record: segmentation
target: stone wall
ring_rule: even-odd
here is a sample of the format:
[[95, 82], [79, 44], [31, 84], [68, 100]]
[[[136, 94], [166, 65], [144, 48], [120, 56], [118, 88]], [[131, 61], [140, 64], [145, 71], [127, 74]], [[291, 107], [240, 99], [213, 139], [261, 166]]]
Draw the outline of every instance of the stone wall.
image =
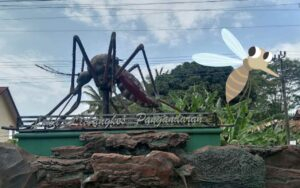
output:
[[203, 147], [192, 153], [186, 153], [183, 149], [185, 143], [188, 139], [188, 134], [161, 132], [143, 132], [128, 134], [117, 134], [113, 135], [97, 132], [82, 134], [80, 138], [86, 143], [83, 147], [72, 146], [53, 148], [53, 157], [45, 157], [33, 156], [14, 146], [5, 144], [0, 145], [0, 187], [31, 187], [51, 188], [56, 187], [70, 187], [87, 188], [91, 187], [112, 188], [122, 187], [129, 188], [152, 188], [156, 187], [171, 188], [175, 187], [182, 188], [211, 188], [224, 187], [233, 188], [288, 187], [300, 187], [299, 180], [299, 167], [300, 151], [298, 147], [286, 146], [275, 148], [242, 147], [232, 146], [215, 147], [211, 146]]

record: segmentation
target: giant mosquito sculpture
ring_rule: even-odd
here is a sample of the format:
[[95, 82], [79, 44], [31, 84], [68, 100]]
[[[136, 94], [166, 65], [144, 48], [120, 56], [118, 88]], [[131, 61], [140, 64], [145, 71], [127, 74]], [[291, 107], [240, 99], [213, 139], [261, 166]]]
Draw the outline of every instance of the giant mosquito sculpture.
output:
[[[93, 79], [96, 86], [103, 92], [103, 114], [110, 114], [110, 99], [111, 93], [115, 85], [116, 84], [125, 98], [141, 105], [145, 107], [151, 107], [155, 108], [159, 107], [161, 102], [166, 104], [177, 110], [176, 108], [159, 99], [158, 98], [158, 94], [146, 54], [143, 44], [138, 45], [134, 51], [124, 63], [121, 67], [119, 64], [120, 59], [116, 57], [116, 33], [112, 32], [107, 55], [103, 54], [97, 55], [90, 60], [85, 50], [79, 37], [75, 35], [73, 38], [73, 46], [72, 69], [71, 77], [71, 83], [70, 92], [45, 116], [51, 116], [62, 104], [66, 103], [61, 112], [63, 111], [74, 96], [77, 96], [76, 102], [72, 106], [63, 116], [66, 116], [70, 114], [79, 106], [81, 99], [83, 86]], [[139, 52], [142, 52], [147, 69], [149, 73], [151, 83], [153, 87], [155, 98], [149, 96], [142, 86], [142, 85], [135, 76], [131, 73], [134, 69], [138, 69], [144, 85], [146, 84], [145, 80], [138, 63], [126, 70], [125, 69]], [[81, 72], [77, 74], [75, 74], [76, 56], [76, 46], [78, 45], [83, 57], [82, 61]], [[47, 66], [39, 66], [40, 68], [53, 73], [61, 73]], [[77, 86], [75, 87], [74, 79], [76, 75], [78, 76], [77, 81]], [[87, 66], [87, 71], [84, 71], [84, 62]]]

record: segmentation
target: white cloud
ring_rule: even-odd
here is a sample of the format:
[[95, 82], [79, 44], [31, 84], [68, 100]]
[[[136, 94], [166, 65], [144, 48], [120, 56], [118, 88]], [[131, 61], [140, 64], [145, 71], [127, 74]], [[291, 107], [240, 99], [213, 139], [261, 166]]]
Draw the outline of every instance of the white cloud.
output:
[[[35, 66], [33, 61], [38, 61], [42, 60], [51, 59], [51, 57], [46, 58], [45, 56], [36, 56], [26, 54], [22, 56], [8, 55], [0, 55], [0, 86], [8, 86], [19, 109], [21, 115], [32, 115], [32, 113], [39, 114], [39, 115], [44, 114], [49, 111], [48, 106], [51, 107], [55, 105], [58, 101], [58, 100], [66, 95], [68, 91], [68, 83], [61, 82], [64, 80], [54, 75], [46, 72], [40, 69]], [[41, 59], [43, 57], [46, 59]]]
[[246, 12], [239, 12], [237, 13], [233, 16], [234, 24], [232, 24], [236, 27], [240, 27], [245, 25], [250, 26], [248, 25], [252, 25], [252, 21], [250, 21], [254, 18], [253, 17], [250, 13]]
[[89, 11], [82, 9], [84, 10], [75, 11], [72, 9], [65, 9], [64, 14], [68, 16], [71, 20], [84, 22], [85, 23], [89, 25], [96, 26], [100, 24], [96, 24], [90, 16], [91, 16], [91, 13]]
[[3, 40], [0, 40], [0, 51], [3, 47], [4, 49], [4, 45], [5, 46], [7, 42]]
[[[116, 30], [121, 29], [133, 29], [137, 28], [149, 30], [149, 31], [142, 34], [144, 35], [160, 44], [168, 44], [171, 46], [176, 46], [182, 41], [192, 41], [191, 37], [196, 37], [202, 30], [182, 30], [189, 28], [197, 28], [206, 26], [209, 24], [213, 24], [218, 23], [218, 19], [224, 16], [225, 11], [222, 10], [223, 9], [232, 8], [239, 3], [233, 2], [214, 2], [184, 3], [178, 4], [174, 3], [166, 4], [155, 4], [139, 5], [145, 3], [145, 2], [140, 3], [140, 1], [126, 0], [121, 2], [117, 1], [101, 1], [101, 2], [94, 0], [72, 0], [73, 6], [70, 10], [66, 9], [65, 13], [67, 16], [78, 15], [84, 15], [84, 18], [78, 19], [78, 21], [83, 22], [90, 26], [93, 25], [91, 19], [94, 22], [100, 23], [99, 27], [107, 29], [112, 29]], [[203, 11], [203, 9], [214, 9], [219, 7], [221, 10], [215, 11]], [[150, 3], [163, 3], [163, 1], [155, 0]], [[136, 35], [136, 32], [131, 32], [131, 38]], [[87, 9], [84, 9], [86, 5], [91, 6]], [[163, 30], [167, 28], [174, 28], [170, 30]], [[120, 6], [124, 4], [128, 6]], [[187, 10], [195, 10], [193, 11], [185, 11]], [[115, 10], [110, 8], [115, 7]], [[99, 19], [94, 17], [99, 16]]]
[[[282, 4], [283, 2], [284, 1], [276, 0], [265, 0], [263, 1], [275, 4]], [[284, 3], [295, 3], [295, 1], [293, 0], [285, 0]], [[260, 2], [256, 2], [254, 3], [258, 3]]]
[[[1, 30], [23, 30], [27, 29], [28, 26], [25, 24], [21, 24], [23, 23], [19, 20], [15, 20], [11, 21], [9, 20], [5, 21], [7, 20], [3, 20], [0, 22], [0, 26]], [[9, 11], [1, 10], [0, 13], [0, 18], [14, 18], [14, 16], [11, 11]], [[3, 41], [5, 39], [1, 37]], [[1, 32], [0, 34], [2, 34]]]

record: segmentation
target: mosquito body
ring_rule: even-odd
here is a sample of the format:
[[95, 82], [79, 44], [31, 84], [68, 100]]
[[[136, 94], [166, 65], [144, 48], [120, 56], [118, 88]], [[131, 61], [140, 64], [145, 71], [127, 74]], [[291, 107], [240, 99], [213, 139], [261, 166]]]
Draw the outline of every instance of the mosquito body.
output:
[[232, 66], [236, 68], [229, 76], [226, 82], [226, 102], [228, 103], [237, 96], [239, 95], [244, 88], [246, 84], [251, 70], [261, 70], [278, 78], [278, 74], [277, 74], [267, 67], [269, 62], [271, 62], [272, 58], [272, 54], [264, 49], [254, 46], [250, 47], [247, 54], [244, 49], [240, 43], [232, 33], [226, 29], [222, 29], [222, 37], [225, 43], [240, 59], [236, 59], [232, 58], [221, 55], [208, 53], [201, 53], [193, 55], [192, 59], [196, 62], [203, 65], [208, 66], [220, 67], [227, 66]]
[[[102, 91], [103, 103], [103, 114], [110, 114], [109, 103], [114, 106], [110, 97], [115, 90], [115, 86], [116, 84], [121, 93], [125, 98], [142, 106], [147, 107], [155, 108], [159, 107], [161, 103], [166, 103], [160, 99], [155, 99], [158, 95], [145, 50], [143, 44], [140, 44], [123, 64], [124, 65], [119, 65], [120, 60], [116, 55], [116, 34], [114, 31], [111, 36], [108, 52], [107, 54], [100, 54], [95, 56], [90, 60], [85, 50], [79, 37], [75, 35], [73, 38], [73, 47], [72, 70], [71, 74], [60, 72], [48, 66], [44, 66], [36, 65], [40, 68], [52, 73], [71, 76], [71, 81], [70, 92], [45, 116], [50, 116], [59, 108], [64, 104], [65, 105], [59, 114], [60, 116], [73, 97], [77, 96], [76, 102], [71, 107], [64, 115], [61, 119], [70, 114], [79, 106], [82, 94], [82, 87], [92, 80], [94, 80], [96, 86]], [[139, 52], [143, 52], [142, 53], [149, 75], [155, 98], [147, 94], [147, 92], [139, 81], [131, 72], [137, 68], [144, 84], [146, 88], [146, 83], [139, 64], [135, 64], [128, 69], [125, 69], [132, 61]], [[83, 57], [81, 68], [80, 72], [76, 74], [76, 47], [78, 46]], [[75, 79], [77, 76], [76, 83], [77, 83], [75, 88]], [[85, 63], [87, 66], [87, 70], [85, 70]], [[171, 107], [171, 105], [167, 104]]]
[[[107, 78], [112, 86], [116, 83], [118, 88], [121, 92], [121, 95], [125, 97], [127, 99], [144, 107], [158, 107], [159, 103], [154, 99], [147, 94], [139, 80], [131, 73], [130, 73], [134, 68], [138, 66], [138, 65], [128, 70], [123, 70], [119, 75], [115, 75], [118, 77], [112, 77], [122, 68], [119, 64], [119, 59], [116, 57], [115, 63], [112, 65], [115, 67], [109, 67], [107, 71], [108, 71]], [[93, 68], [98, 76], [99, 83], [101, 88], [105, 85], [105, 81], [103, 76], [105, 72], [105, 65], [107, 61], [107, 54], [99, 54], [101, 55], [97, 55], [91, 59], [91, 63]], [[90, 75], [90, 79], [92, 78], [91, 74], [88, 75]], [[81, 76], [79, 76], [78, 81], [80, 77]], [[141, 79], [144, 80], [144, 78]]]

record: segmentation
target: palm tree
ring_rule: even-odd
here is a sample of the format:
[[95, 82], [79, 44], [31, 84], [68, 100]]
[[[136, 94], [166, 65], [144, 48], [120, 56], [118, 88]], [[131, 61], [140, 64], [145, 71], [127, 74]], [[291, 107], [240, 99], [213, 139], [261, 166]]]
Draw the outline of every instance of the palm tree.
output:
[[96, 115], [98, 115], [102, 114], [103, 102], [101, 91], [98, 87], [98, 91], [97, 91], [92, 87], [89, 85], [88, 85], [84, 87], [88, 90], [84, 91], [84, 94], [88, 95], [91, 100], [82, 101], [82, 102], [88, 104], [90, 108], [83, 112], [84, 113]]
[[[88, 90], [83, 92], [85, 93], [84, 94], [88, 95], [90, 99], [91, 100], [81, 101], [89, 105], [89, 109], [88, 109], [82, 113], [84, 114], [101, 115], [102, 113], [103, 107], [103, 103], [102, 92], [98, 87], [98, 91], [97, 91], [92, 87], [89, 85], [88, 84], [85, 88]], [[129, 113], [128, 108], [127, 108], [132, 102], [123, 99], [122, 95], [115, 92], [114, 91], [114, 96], [110, 98], [110, 99], [111, 108], [110, 109], [111, 113]]]
[[165, 71], [164, 72], [164, 67], [161, 67], [158, 71], [157, 67], [155, 70], [156, 76], [155, 74], [156, 78], [158, 76], [160, 76], [164, 74], [169, 74], [169, 70]]

